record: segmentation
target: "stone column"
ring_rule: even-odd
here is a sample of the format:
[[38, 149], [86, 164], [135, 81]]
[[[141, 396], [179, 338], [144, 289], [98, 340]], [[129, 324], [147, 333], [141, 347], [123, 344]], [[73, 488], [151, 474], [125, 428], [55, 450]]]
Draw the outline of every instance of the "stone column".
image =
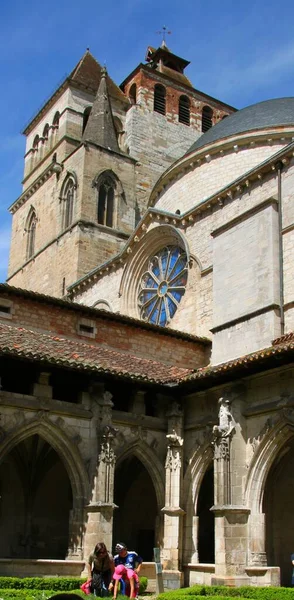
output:
[[265, 513], [260, 513], [258, 514], [251, 514], [250, 519], [250, 541], [249, 546], [250, 550], [249, 561], [250, 566], [267, 566], [267, 557], [265, 549]]
[[75, 508], [70, 511], [69, 520], [69, 541], [68, 550], [66, 558], [69, 560], [82, 560], [83, 556], [82, 539], [82, 526], [84, 518], [84, 511], [83, 506], [79, 508]]
[[112, 410], [111, 394], [106, 392], [96, 401], [99, 406], [97, 423], [98, 449], [98, 454], [93, 482], [93, 488], [91, 502], [85, 507], [86, 511], [85, 519], [86, 525], [86, 530], [84, 538], [84, 559], [88, 556], [98, 541], [103, 541], [108, 548], [112, 548], [113, 512], [116, 507], [113, 501], [114, 473], [116, 459], [113, 448], [113, 441], [117, 431], [112, 425]]
[[183, 416], [181, 411], [175, 402], [167, 414], [168, 418], [167, 451], [165, 467], [166, 472], [165, 491], [165, 505], [162, 511], [164, 514], [164, 547], [162, 553], [162, 561], [164, 570], [175, 571], [174, 576], [170, 573], [167, 579], [167, 584], [171, 583], [171, 587], [179, 587], [181, 582], [181, 572], [182, 532], [184, 510], [180, 507], [182, 482], [182, 461], [183, 447], [182, 428]]
[[249, 580], [245, 572], [247, 558], [248, 532], [248, 516], [250, 512], [246, 507], [232, 504], [232, 451], [231, 447], [232, 437], [236, 430], [236, 424], [230, 409], [230, 400], [228, 395], [219, 399], [219, 425], [214, 426], [213, 431], [214, 463], [214, 500], [215, 504], [212, 509], [215, 515], [215, 576], [212, 580], [212, 584], [237, 586], [249, 584]]

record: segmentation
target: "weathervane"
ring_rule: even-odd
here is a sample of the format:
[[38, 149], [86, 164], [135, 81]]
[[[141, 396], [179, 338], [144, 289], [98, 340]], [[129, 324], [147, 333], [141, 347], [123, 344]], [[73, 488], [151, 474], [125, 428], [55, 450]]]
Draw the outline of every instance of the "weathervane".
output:
[[172, 33], [165, 25], [164, 27], [163, 25], [162, 30], [156, 32], [157, 34], [162, 35], [162, 41], [165, 43], [166, 40], [165, 39], [167, 34], [171, 34]]

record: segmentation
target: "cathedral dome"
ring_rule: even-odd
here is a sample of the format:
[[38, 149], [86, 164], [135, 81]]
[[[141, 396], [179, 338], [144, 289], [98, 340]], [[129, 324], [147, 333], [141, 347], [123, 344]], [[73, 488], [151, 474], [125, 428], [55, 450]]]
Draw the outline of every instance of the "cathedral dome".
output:
[[190, 148], [186, 154], [172, 164], [168, 170], [161, 176], [154, 187], [150, 196], [149, 205], [168, 212], [184, 214], [200, 203], [216, 194], [236, 180], [276, 154], [292, 141], [294, 134], [294, 97], [264, 101], [245, 108], [225, 118], [198, 138]]
[[198, 150], [207, 145], [220, 140], [226, 138], [250, 131], [263, 130], [274, 127], [294, 125], [294, 97], [286, 97], [284, 98], [272, 99], [254, 104], [240, 110], [225, 118], [202, 135], [189, 149], [188, 153]]

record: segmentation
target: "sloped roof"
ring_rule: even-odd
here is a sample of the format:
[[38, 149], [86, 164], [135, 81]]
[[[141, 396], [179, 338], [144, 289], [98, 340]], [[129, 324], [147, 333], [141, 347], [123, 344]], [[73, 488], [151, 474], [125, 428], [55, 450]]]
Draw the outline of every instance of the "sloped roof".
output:
[[220, 383], [230, 379], [232, 377], [237, 378], [251, 375], [258, 372], [276, 367], [280, 364], [287, 364], [294, 361], [294, 332], [291, 332], [273, 341], [272, 346], [258, 350], [258, 351], [242, 356], [214, 366], [210, 365], [206, 367], [196, 369], [191, 373], [189, 373], [179, 382], [184, 384], [200, 382], [206, 379], [210, 385], [217, 382]]
[[[88, 49], [79, 62], [68, 77], [69, 82], [77, 84], [89, 89], [93, 92], [97, 93], [101, 78], [101, 73], [103, 68], [90, 52]], [[112, 97], [129, 104], [128, 100], [123, 92], [107, 74], [107, 86], [109, 95]]]
[[191, 81], [188, 78], [184, 73], [181, 73], [177, 71], [166, 66], [162, 66], [159, 72], [174, 80], [178, 83], [193, 88]]
[[193, 370], [166, 365], [157, 361], [153, 361], [128, 354], [111, 350], [104, 346], [88, 343], [54, 334], [46, 334], [35, 331], [0, 323], [0, 356], [7, 355], [14, 358], [18, 358], [45, 363], [51, 365], [104, 375], [112, 375], [123, 378], [156, 384], [166, 384], [174, 380], [180, 380]]
[[98, 344], [84, 342], [55, 334], [46, 334], [35, 331], [9, 325], [0, 321], [0, 356], [5, 356], [39, 362], [53, 366], [66, 368], [104, 376], [111, 375], [119, 378], [159, 385], [178, 386], [178, 389], [189, 388], [196, 391], [209, 386], [224, 383], [233, 379], [249, 376], [255, 373], [274, 368], [283, 364], [288, 364], [294, 360], [294, 332], [274, 341], [272, 346], [218, 365], [195, 369], [181, 368], [142, 358], [126, 353], [115, 351]]
[[264, 101], [244, 108], [228, 116], [212, 127], [198, 139], [188, 150], [187, 154], [202, 147], [213, 142], [235, 135], [255, 130], [261, 130], [279, 126], [294, 125], [294, 97], [287, 97]]
[[[67, 87], [71, 86], [81, 87], [87, 90], [92, 94], [96, 94], [100, 83], [101, 75], [101, 66], [88, 49], [69, 75], [65, 77], [65, 78], [50, 97], [37, 112], [24, 129], [22, 133], [28, 134], [42, 117], [45, 112], [57, 101]], [[107, 74], [107, 84], [110, 97], [118, 100], [129, 106], [129, 100], [122, 91]]]

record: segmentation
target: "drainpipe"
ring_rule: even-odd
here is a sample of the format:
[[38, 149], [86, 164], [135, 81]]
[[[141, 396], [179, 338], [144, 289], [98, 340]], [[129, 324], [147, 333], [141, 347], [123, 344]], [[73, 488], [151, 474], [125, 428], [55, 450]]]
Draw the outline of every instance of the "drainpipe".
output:
[[282, 183], [281, 172], [283, 168], [283, 164], [280, 160], [275, 166], [275, 167], [278, 172], [278, 216], [279, 238], [279, 287], [280, 295], [279, 293], [280, 307], [280, 317], [281, 335], [284, 335], [285, 326], [284, 309], [284, 285], [283, 262], [283, 250], [282, 227]]

